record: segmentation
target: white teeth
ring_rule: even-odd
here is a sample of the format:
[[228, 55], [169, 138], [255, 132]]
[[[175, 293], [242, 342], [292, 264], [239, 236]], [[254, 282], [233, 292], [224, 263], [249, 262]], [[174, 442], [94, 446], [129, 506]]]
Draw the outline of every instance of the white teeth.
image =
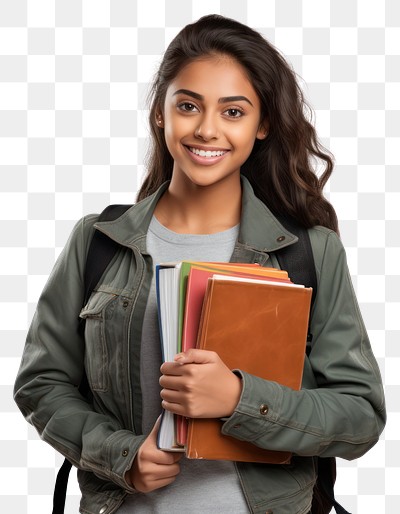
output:
[[208, 158], [211, 157], [215, 157], [224, 155], [227, 152], [225, 151], [207, 151], [196, 149], [198, 148], [189, 147], [189, 150], [193, 153], [199, 156]]

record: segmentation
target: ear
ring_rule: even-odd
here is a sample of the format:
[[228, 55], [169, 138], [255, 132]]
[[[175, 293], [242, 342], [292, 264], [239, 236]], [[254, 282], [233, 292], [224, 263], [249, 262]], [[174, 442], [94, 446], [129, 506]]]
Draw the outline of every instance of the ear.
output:
[[156, 116], [156, 123], [159, 128], [164, 128], [164, 122], [163, 117], [161, 113], [157, 113]]
[[267, 119], [266, 119], [261, 122], [256, 135], [256, 138], [260, 140], [263, 140], [267, 138], [269, 131], [269, 123]]

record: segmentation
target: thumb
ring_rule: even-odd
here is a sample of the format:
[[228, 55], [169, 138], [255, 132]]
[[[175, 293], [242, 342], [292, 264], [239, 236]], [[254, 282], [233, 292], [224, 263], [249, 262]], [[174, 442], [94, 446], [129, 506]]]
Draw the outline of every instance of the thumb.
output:
[[153, 439], [155, 442], [157, 439], [158, 431], [159, 431], [161, 420], [161, 414], [157, 419], [151, 430], [150, 435], [149, 433], [148, 438]]
[[195, 363], [198, 364], [204, 364], [208, 363], [215, 362], [217, 355], [215, 352], [206, 350], [196, 349], [190, 349], [185, 352], [182, 352], [176, 355], [174, 359], [176, 363], [183, 364]]

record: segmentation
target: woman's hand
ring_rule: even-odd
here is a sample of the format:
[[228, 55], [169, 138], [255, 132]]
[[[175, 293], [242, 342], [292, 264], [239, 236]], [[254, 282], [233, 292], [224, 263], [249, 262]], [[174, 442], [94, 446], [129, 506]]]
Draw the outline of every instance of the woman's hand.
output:
[[160, 423], [160, 418], [158, 418], [151, 432], [139, 449], [132, 467], [126, 474], [126, 480], [139, 492], [147, 493], [165, 486], [173, 482], [180, 471], [179, 462], [184, 453], [172, 452], [168, 452], [158, 449], [156, 441]]
[[211, 418], [230, 417], [239, 401], [242, 389], [241, 379], [230, 370], [215, 352], [204, 350], [192, 349], [176, 355], [174, 362], [166, 362], [160, 367], [162, 375], [160, 379], [162, 403], [163, 408], [177, 414], [193, 418]]

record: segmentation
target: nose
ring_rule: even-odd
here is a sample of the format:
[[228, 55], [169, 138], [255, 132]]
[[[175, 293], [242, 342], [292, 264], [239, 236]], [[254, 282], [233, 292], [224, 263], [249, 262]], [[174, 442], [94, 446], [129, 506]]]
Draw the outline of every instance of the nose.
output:
[[206, 114], [200, 118], [194, 133], [195, 137], [203, 140], [204, 141], [209, 141], [213, 139], [217, 139], [219, 136], [218, 122], [212, 114], [213, 113], [208, 113], [210, 114]]

